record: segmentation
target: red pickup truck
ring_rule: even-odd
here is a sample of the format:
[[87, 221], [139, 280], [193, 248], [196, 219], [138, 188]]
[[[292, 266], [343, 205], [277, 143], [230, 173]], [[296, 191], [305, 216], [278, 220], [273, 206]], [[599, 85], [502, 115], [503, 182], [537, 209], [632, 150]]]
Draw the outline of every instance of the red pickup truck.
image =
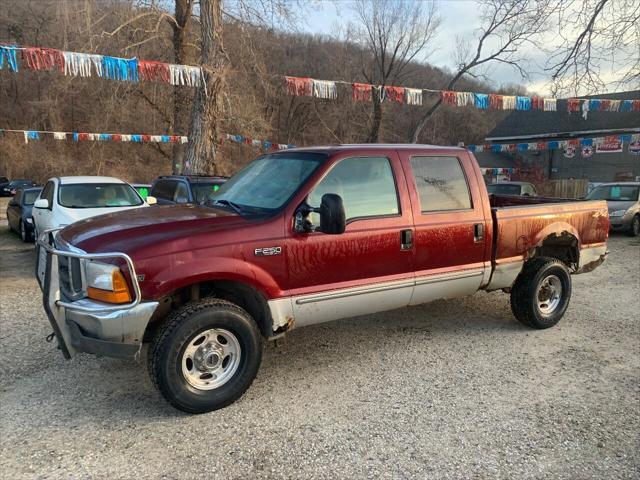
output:
[[534, 197], [489, 196], [474, 156], [464, 149], [414, 145], [347, 145], [296, 149], [267, 154], [253, 161], [215, 192], [207, 205], [163, 206], [111, 214], [80, 221], [57, 232], [45, 232], [39, 237], [37, 275], [43, 291], [44, 306], [64, 357], [70, 358], [79, 352], [138, 359], [143, 342], [150, 342], [147, 358], [151, 378], [164, 397], [177, 408], [197, 414], [230, 405], [249, 387], [260, 366], [263, 339], [274, 339], [297, 327], [471, 294], [479, 290], [510, 292], [513, 315], [530, 328], [548, 328], [560, 321], [571, 296], [571, 274], [591, 271], [605, 260], [609, 224], [605, 201], [575, 201]]

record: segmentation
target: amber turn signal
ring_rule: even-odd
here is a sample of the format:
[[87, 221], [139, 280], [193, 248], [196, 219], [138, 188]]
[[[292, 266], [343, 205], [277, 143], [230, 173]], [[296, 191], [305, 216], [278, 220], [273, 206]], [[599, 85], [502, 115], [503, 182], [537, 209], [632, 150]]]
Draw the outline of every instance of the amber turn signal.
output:
[[105, 290], [92, 287], [88, 287], [87, 292], [87, 296], [92, 299], [97, 300], [102, 302], [119, 304], [131, 302], [132, 298], [127, 284], [121, 271], [114, 269], [112, 273], [112, 280], [113, 290]]

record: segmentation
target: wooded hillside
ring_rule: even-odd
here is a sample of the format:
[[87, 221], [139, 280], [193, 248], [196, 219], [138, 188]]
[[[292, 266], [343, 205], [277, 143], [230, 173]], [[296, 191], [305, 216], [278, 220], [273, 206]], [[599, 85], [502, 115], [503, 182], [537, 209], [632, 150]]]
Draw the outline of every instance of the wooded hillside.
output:
[[[284, 92], [282, 75], [309, 76], [314, 78], [364, 82], [363, 63], [368, 61], [366, 51], [343, 35], [343, 40], [274, 30], [227, 18], [224, 29], [224, 45], [228, 59], [222, 132], [298, 145], [365, 142], [372, 117], [371, 104], [352, 101], [349, 94], [339, 95], [337, 100], [289, 96]], [[16, 73], [3, 69], [0, 74], [0, 128], [121, 133], [186, 134], [194, 88], [147, 82], [119, 82], [101, 78], [71, 78], [54, 71], [31, 71], [23, 69]], [[0, 4], [0, 38], [1, 42], [196, 65], [199, 57], [197, 17], [192, 18], [182, 32], [182, 58], [176, 58], [175, 41], [176, 28], [155, 11], [132, 1], [77, 0], [73, 1], [38, 0], [12, 1], [3, 0]], [[47, 139], [25, 143], [21, 135], [6, 133], [0, 139], [0, 174], [12, 177], [29, 177], [41, 181], [53, 175], [99, 174], [117, 176], [129, 181], [147, 182], [159, 175], [171, 173], [174, 149], [184, 149], [180, 145], [57, 141]], [[421, 143], [451, 145], [460, 142], [479, 143], [506, 112], [459, 108], [453, 109], [443, 106], [429, 120], [419, 139]], [[439, 97], [430, 94], [422, 106], [384, 104], [379, 140], [387, 142], [408, 142], [413, 128], [424, 112]], [[427, 65], [411, 62], [397, 81], [403, 86], [438, 89], [444, 87], [452, 74]], [[227, 143], [221, 147], [216, 173], [231, 174], [261, 152], [251, 146]], [[494, 92], [494, 87], [463, 78], [455, 87], [459, 90]]]

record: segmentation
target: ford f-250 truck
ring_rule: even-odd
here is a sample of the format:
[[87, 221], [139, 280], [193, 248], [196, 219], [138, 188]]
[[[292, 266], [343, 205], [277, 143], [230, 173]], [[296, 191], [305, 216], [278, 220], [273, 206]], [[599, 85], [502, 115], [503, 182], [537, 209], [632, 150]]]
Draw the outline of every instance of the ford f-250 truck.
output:
[[414, 145], [345, 145], [288, 150], [262, 156], [244, 168], [212, 195], [208, 206], [163, 206], [106, 215], [78, 222], [57, 232], [45, 232], [39, 237], [37, 274], [44, 294], [44, 306], [63, 355], [69, 359], [79, 352], [128, 358], [139, 358], [142, 343], [149, 341], [148, 367], [155, 386], [173, 406], [194, 414], [223, 407], [238, 399], [250, 385], [260, 366], [263, 339], [274, 339], [297, 327], [472, 294], [478, 290], [510, 292], [513, 315], [527, 326], [540, 329], [554, 326], [566, 311], [571, 295], [571, 274], [591, 271], [605, 260], [609, 224], [605, 201], [576, 201], [530, 197], [489, 196], [474, 156], [465, 149]]

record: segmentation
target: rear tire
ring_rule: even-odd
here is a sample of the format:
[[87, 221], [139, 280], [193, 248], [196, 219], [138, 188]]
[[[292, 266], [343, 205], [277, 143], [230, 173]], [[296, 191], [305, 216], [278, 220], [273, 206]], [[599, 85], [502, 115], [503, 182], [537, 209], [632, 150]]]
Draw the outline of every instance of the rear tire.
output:
[[626, 232], [628, 236], [635, 237], [639, 235], [640, 235], [640, 215], [636, 214], [632, 220], [630, 227], [630, 229]]
[[526, 262], [522, 271], [517, 278], [511, 290], [511, 308], [514, 315], [521, 323], [532, 328], [544, 329], [554, 326], [563, 316], [569, 304], [571, 293], [571, 279], [569, 271], [565, 264], [559, 260], [547, 257], [539, 257]]
[[154, 384], [167, 401], [177, 409], [190, 413], [204, 413], [225, 407], [237, 400], [250, 386], [260, 366], [262, 353], [262, 338], [255, 322], [247, 312], [230, 302], [212, 298], [186, 304], [172, 313], [158, 330], [148, 352], [149, 373]]

